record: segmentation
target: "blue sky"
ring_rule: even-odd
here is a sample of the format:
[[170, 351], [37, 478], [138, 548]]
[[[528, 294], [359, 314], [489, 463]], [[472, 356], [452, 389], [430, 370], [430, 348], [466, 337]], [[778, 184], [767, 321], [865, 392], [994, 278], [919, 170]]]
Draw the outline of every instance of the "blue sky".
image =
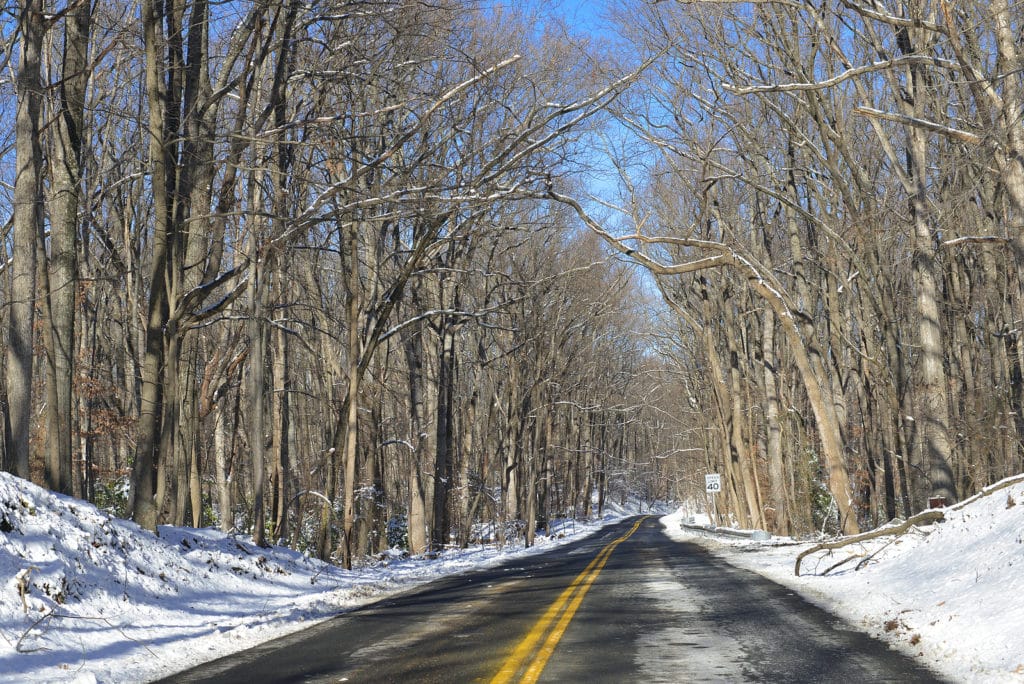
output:
[[553, 13], [561, 15], [570, 25], [578, 29], [595, 28], [601, 23], [600, 15], [604, 12], [607, 3], [601, 0], [551, 0], [544, 5]]
[[534, 6], [540, 13], [560, 17], [565, 20], [570, 28], [577, 31], [598, 30], [602, 22], [600, 17], [608, 3], [607, 0], [524, 0], [493, 0], [493, 5], [504, 5], [510, 7]]

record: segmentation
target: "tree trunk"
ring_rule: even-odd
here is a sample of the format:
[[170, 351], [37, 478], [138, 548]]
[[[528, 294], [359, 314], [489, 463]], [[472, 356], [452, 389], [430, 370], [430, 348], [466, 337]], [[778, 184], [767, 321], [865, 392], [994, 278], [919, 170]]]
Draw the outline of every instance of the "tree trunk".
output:
[[839, 527], [846, 535], [860, 532], [856, 512], [853, 505], [851, 483], [847, 472], [839, 426], [835, 414], [834, 407], [813, 368], [803, 339], [791, 313], [785, 303], [779, 296], [779, 291], [771, 286], [755, 272], [749, 272], [748, 281], [753, 289], [764, 297], [776, 313], [792, 353], [816, 421], [825, 467], [829, 478], [828, 486], [836, 500], [839, 517]]
[[[729, 356], [727, 375], [731, 401], [730, 412], [730, 453], [733, 473], [738, 476], [743, 493], [741, 506], [737, 512], [743, 511], [740, 516], [741, 526], [745, 528], [759, 528], [763, 526], [759, 509], [756, 488], [753, 478], [753, 471], [756, 466], [749, 447], [749, 441], [743, 429], [745, 423], [743, 413], [743, 391], [740, 367], [740, 353], [735, 334], [729, 334], [727, 338], [727, 352]], [[741, 323], [728, 313], [725, 320], [731, 321], [733, 331]]]
[[[462, 459], [460, 463], [460, 487], [458, 500], [459, 522], [459, 548], [466, 548], [469, 543], [474, 520], [473, 515], [471, 477], [474, 471], [470, 468], [475, 456], [475, 436], [479, 398], [479, 378], [474, 365], [472, 372], [471, 393], [461, 422], [462, 452]], [[481, 464], [479, 472], [482, 477], [486, 474], [486, 468]]]
[[[273, 532], [275, 539], [287, 540], [289, 536], [287, 513], [289, 498], [290, 445], [289, 441], [290, 425], [290, 369], [289, 354], [290, 348], [288, 335], [277, 326], [273, 331], [273, 392], [271, 400], [272, 442], [274, 453], [273, 479], [276, 486], [272, 497], [276, 503], [272, 512], [274, 517]], [[284, 275], [279, 269], [277, 273], [279, 281], [283, 281]]]
[[53, 177], [51, 200], [51, 248], [49, 273], [48, 374], [53, 404], [48, 413], [48, 447], [45, 482], [50, 489], [67, 494], [72, 493], [73, 451], [72, 444], [73, 422], [72, 418], [75, 346], [75, 316], [78, 281], [78, 214], [81, 189], [81, 162], [85, 100], [90, 70], [88, 66], [88, 48], [92, 5], [84, 1], [70, 9], [66, 18], [59, 108], [51, 167]]
[[229, 463], [227, 432], [225, 415], [228, 407], [222, 405], [214, 408], [214, 452], [220, 528], [225, 533], [230, 532], [234, 525], [233, 513], [231, 473]]
[[405, 354], [407, 363], [409, 400], [408, 404], [410, 435], [412, 446], [410, 450], [409, 475], [408, 540], [410, 553], [414, 555], [422, 554], [428, 549], [430, 537], [428, 531], [426, 489], [423, 480], [421, 465], [421, 444], [426, 434], [423, 418], [425, 411], [423, 394], [424, 390], [422, 376], [421, 340], [418, 334], [413, 334], [405, 344]]
[[253, 500], [253, 526], [252, 531], [253, 543], [259, 546], [267, 546], [265, 511], [265, 450], [266, 426], [264, 406], [265, 382], [265, 364], [266, 328], [264, 306], [263, 279], [267, 273], [261, 254], [255, 253], [250, 282], [250, 294], [251, 310], [249, 324], [251, 350], [249, 356], [250, 365], [248, 391], [250, 402], [249, 421], [249, 441], [252, 454]]
[[152, 0], [142, 0], [141, 13], [145, 53], [145, 86], [148, 104], [148, 135], [154, 215], [152, 242], [150, 289], [146, 316], [145, 345], [142, 367], [142, 383], [139, 419], [136, 430], [136, 453], [132, 471], [128, 510], [133, 520], [145, 528], [156, 531], [158, 513], [154, 497], [156, 493], [156, 474], [163, 408], [164, 335], [169, 316], [168, 285], [168, 262], [172, 228], [168, 190], [169, 163], [165, 138], [164, 91], [162, 82], [161, 29], [163, 18], [163, 5], [158, 5]]
[[789, 507], [786, 495], [786, 475], [782, 452], [782, 431], [779, 419], [780, 411], [780, 401], [777, 371], [779, 364], [775, 351], [775, 321], [773, 312], [766, 309], [762, 316], [762, 360], [766, 398], [765, 416], [766, 442], [766, 452], [769, 474], [769, 498], [773, 511], [768, 521], [768, 529], [775, 534], [788, 537], [792, 532]]
[[[908, 130], [909, 142], [908, 166], [916, 188], [910, 201], [913, 224], [913, 278], [915, 285], [918, 320], [918, 339], [921, 351], [919, 395], [920, 427], [925, 449], [923, 469], [925, 480], [924, 487], [918, 487], [915, 505], [918, 511], [927, 507], [927, 497], [941, 497], [949, 504], [957, 502], [957, 492], [950, 464], [949, 414], [946, 377], [938, 300], [936, 249], [928, 220], [927, 157], [927, 132], [917, 128]], [[918, 103], [923, 96], [923, 84], [915, 83], [922, 77], [912, 70], [913, 89], [917, 94], [913, 99]]]
[[356, 512], [355, 489], [358, 470], [358, 413], [362, 373], [360, 365], [364, 351], [360, 335], [362, 303], [361, 294], [359, 244], [359, 223], [353, 222], [343, 227], [343, 257], [345, 261], [345, 298], [347, 333], [347, 393], [344, 405], [345, 412], [341, 443], [336, 445], [340, 450], [344, 466], [343, 501], [342, 560], [344, 567], [351, 569]]
[[435, 550], [443, 550], [449, 539], [451, 524], [449, 513], [449, 505], [452, 475], [452, 452], [455, 381], [455, 333], [451, 324], [442, 324], [440, 339], [440, 357], [438, 363], [437, 388], [438, 392], [435, 454], [433, 486], [432, 545]]
[[47, 21], [43, 14], [43, 0], [23, 0], [20, 10], [21, 51], [16, 83], [18, 97], [15, 130], [15, 160], [12, 271], [10, 298], [9, 342], [6, 364], [7, 396], [10, 427], [6, 447], [7, 461], [5, 468], [19, 477], [26, 479], [30, 477], [29, 445], [33, 407], [32, 375], [33, 365], [33, 337], [36, 293], [37, 241], [41, 239], [43, 228], [43, 155], [41, 141], [41, 116], [44, 93], [41, 82], [41, 52]]

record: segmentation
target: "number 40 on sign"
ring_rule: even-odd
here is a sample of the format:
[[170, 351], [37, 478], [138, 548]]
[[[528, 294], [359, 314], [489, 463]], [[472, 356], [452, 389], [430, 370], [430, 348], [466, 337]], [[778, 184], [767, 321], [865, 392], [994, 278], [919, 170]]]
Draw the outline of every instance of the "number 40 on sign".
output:
[[706, 486], [706, 491], [709, 493], [716, 493], [721, 491], [721, 478], [720, 474], [714, 473], [714, 474], [705, 474]]

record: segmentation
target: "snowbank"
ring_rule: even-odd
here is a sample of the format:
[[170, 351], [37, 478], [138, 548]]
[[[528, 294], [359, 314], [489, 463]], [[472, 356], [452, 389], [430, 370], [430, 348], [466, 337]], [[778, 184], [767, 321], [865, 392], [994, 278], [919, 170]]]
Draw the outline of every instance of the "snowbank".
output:
[[[682, 511], [661, 519], [671, 537], [707, 545], [735, 565], [748, 568], [792, 588], [864, 630], [921, 659], [934, 669], [957, 682], [1024, 682], [1024, 483], [1019, 483], [975, 500], [959, 510], [946, 509], [945, 522], [895, 538], [886, 537], [805, 558], [799, 578], [793, 574], [796, 555], [813, 544], [795, 544], [790, 540], [763, 542], [702, 537], [681, 529]], [[827, 569], [854, 555], [859, 556], [823, 575]], [[855, 567], [866, 560], [859, 571]]]
[[[247, 538], [205, 529], [163, 528], [159, 537], [75, 499], [56, 495], [0, 472], [0, 672], [11, 681], [136, 682], [156, 678], [306, 627], [334, 614], [450, 573], [499, 563], [512, 555], [539, 552], [591, 531], [610, 520], [639, 512], [635, 507], [609, 507], [605, 520], [587, 524], [568, 521], [530, 550], [485, 548], [446, 553], [438, 560], [400, 559], [381, 567], [348, 572], [284, 548], [258, 549]], [[946, 514], [946, 522], [896, 538], [884, 538], [804, 559], [801, 578], [792, 574], [796, 555], [811, 545], [778, 539], [768, 542], [700, 537], [679, 528], [683, 510], [661, 519], [672, 537], [705, 544], [734, 564], [751, 569], [795, 589], [858, 626], [923, 659], [931, 667], [958, 682], [1024, 682], [1024, 483], [1018, 483]], [[821, 574], [853, 554], [860, 557]]]
[[394, 561], [380, 567], [349, 572], [284, 548], [263, 549], [252, 545], [248, 538], [205, 529], [161, 527], [159, 538], [127, 521], [114, 518], [81, 501], [51, 493], [5, 473], [0, 474], [0, 671], [6, 681], [136, 682], [154, 679], [295, 631], [345, 610], [454, 572], [498, 563], [510, 554], [537, 553], [601, 526], [601, 522], [555, 525], [551, 539], [540, 537], [530, 550], [489, 547], [446, 553], [436, 560], [410, 559]]

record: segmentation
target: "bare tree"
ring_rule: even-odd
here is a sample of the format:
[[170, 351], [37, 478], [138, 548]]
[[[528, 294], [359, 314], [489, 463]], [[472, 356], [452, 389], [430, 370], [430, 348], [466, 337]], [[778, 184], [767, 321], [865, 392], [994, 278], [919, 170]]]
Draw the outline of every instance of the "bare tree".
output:
[[32, 410], [33, 333], [35, 316], [37, 246], [43, 238], [43, 161], [41, 126], [44, 95], [41, 77], [42, 46], [48, 23], [43, 11], [43, 0], [24, 0], [19, 6], [20, 50], [16, 81], [18, 100], [16, 122], [16, 153], [14, 186], [13, 243], [10, 294], [9, 344], [6, 355], [7, 411], [9, 422], [6, 431], [6, 469], [24, 479], [30, 475], [29, 445]]
[[[49, 397], [47, 415], [48, 450], [46, 459], [45, 480], [49, 488], [67, 494], [72, 493], [73, 427], [73, 397], [76, 349], [75, 340], [76, 299], [78, 292], [78, 243], [85, 108], [90, 71], [89, 46], [92, 8], [90, 2], [79, 2], [65, 13], [58, 105], [56, 109], [55, 133], [52, 137], [51, 172], [53, 179], [50, 203], [51, 244], [46, 305], [48, 316], [45, 327]], [[75, 493], [81, 497], [83, 489], [79, 482]]]

